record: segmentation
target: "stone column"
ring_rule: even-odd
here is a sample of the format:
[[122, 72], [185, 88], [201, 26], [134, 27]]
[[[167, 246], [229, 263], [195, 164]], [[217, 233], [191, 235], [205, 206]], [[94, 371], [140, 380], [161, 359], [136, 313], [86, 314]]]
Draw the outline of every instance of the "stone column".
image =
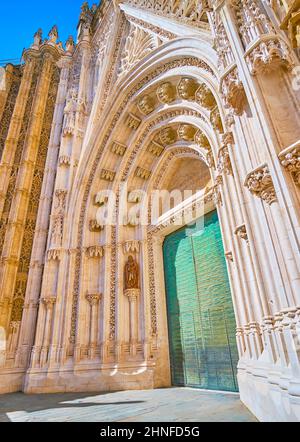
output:
[[140, 290], [138, 289], [129, 289], [125, 290], [124, 295], [128, 297], [129, 303], [129, 319], [130, 341], [130, 352], [133, 357], [136, 353], [136, 346], [138, 339], [138, 335], [137, 330], [138, 332], [137, 324], [138, 326], [137, 319], [137, 298], [138, 300], [140, 294]]
[[[49, 87], [54, 64], [54, 59], [50, 51], [44, 51], [41, 73], [38, 83], [33, 105], [31, 118], [26, 138], [26, 142], [23, 153], [17, 180], [15, 192], [12, 202], [3, 250], [3, 255], [4, 261], [1, 266], [1, 271], [0, 290], [2, 295], [2, 299], [9, 299], [13, 296], [16, 275], [18, 266], [18, 262], [21, 251], [23, 237], [26, 220], [26, 215], [29, 201], [30, 193], [39, 143], [46, 103], [46, 98], [48, 95]], [[10, 314], [9, 310], [5, 309], [2, 313], [0, 321], [7, 326], [9, 320]]]
[[93, 359], [95, 355], [95, 351], [97, 347], [98, 341], [98, 329], [99, 331], [98, 322], [98, 315], [99, 303], [102, 298], [102, 295], [98, 293], [93, 293], [95, 294], [88, 294], [87, 293], [86, 298], [90, 305], [90, 328], [89, 351], [89, 355], [90, 359]]
[[0, 183], [0, 217], [1, 217], [5, 200], [10, 175], [18, 142], [23, 119], [27, 101], [31, 86], [34, 70], [37, 62], [37, 58], [30, 56], [31, 52], [27, 51], [24, 55], [25, 65], [19, 90], [9, 128], [2, 156], [0, 168], [0, 174], [1, 178]]
[[34, 264], [30, 269], [28, 279], [25, 301], [25, 305], [29, 305], [25, 316], [23, 315], [20, 334], [21, 340], [17, 356], [24, 359], [24, 364], [28, 357], [28, 353], [33, 342], [37, 313], [38, 298], [41, 288], [41, 280], [43, 272], [44, 256], [46, 245], [53, 190], [57, 167], [58, 155], [63, 117], [70, 66], [71, 56], [66, 56], [58, 63], [61, 67], [60, 82], [59, 84], [49, 144], [39, 208], [37, 220], [31, 260]]
[[51, 297], [43, 298], [42, 301], [45, 306], [46, 311], [45, 326], [43, 339], [40, 358], [40, 365], [43, 366], [46, 362], [47, 364], [48, 357], [48, 353], [51, 337], [51, 329], [53, 317], [53, 308], [56, 301], [56, 297], [55, 296]]

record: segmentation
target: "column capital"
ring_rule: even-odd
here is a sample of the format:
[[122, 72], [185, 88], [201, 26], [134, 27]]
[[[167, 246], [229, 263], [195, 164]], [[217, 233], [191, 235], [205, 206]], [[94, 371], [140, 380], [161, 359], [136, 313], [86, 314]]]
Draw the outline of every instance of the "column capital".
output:
[[252, 171], [247, 175], [244, 185], [249, 189], [252, 194], [260, 198], [268, 204], [270, 205], [277, 201], [276, 193], [271, 175], [267, 164], [263, 164]]
[[97, 305], [100, 301], [102, 298], [102, 294], [100, 293], [87, 293], [85, 297], [88, 302], [89, 302], [91, 306]]

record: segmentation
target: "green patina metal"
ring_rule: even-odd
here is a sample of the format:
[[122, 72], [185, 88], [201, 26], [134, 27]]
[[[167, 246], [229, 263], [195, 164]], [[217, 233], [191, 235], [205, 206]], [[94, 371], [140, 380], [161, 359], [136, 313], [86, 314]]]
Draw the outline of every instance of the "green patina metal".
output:
[[213, 211], [203, 217], [203, 228], [199, 228], [198, 222], [194, 227], [183, 228], [166, 237], [163, 248], [168, 317], [170, 354], [172, 379], [174, 385], [180, 385], [217, 390], [238, 391], [236, 372], [238, 357], [235, 334], [236, 326], [220, 228], [217, 212]]

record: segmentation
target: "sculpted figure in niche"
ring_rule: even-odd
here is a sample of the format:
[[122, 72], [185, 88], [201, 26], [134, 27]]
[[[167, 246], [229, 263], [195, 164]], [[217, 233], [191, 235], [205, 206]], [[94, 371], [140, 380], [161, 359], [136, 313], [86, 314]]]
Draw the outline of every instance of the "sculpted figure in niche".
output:
[[138, 289], [139, 287], [139, 267], [137, 263], [134, 259], [133, 256], [130, 255], [125, 265], [124, 273], [125, 289], [125, 290], [132, 289]]

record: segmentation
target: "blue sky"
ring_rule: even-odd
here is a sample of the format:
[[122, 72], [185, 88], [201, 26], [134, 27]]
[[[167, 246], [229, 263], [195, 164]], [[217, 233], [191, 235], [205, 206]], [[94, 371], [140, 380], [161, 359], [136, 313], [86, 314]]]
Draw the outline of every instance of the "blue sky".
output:
[[[76, 35], [76, 28], [80, 11], [80, 7], [84, 0], [51, 0], [51, 2], [40, 0], [0, 0], [0, 19], [1, 23], [0, 30], [0, 62], [5, 59], [16, 59], [20, 58], [24, 47], [29, 47], [32, 43], [33, 35], [40, 26], [43, 30], [43, 36], [46, 37], [51, 27], [56, 23], [58, 27], [60, 40], [65, 42], [70, 34]], [[88, 4], [98, 3], [98, 0], [90, 0]]]

